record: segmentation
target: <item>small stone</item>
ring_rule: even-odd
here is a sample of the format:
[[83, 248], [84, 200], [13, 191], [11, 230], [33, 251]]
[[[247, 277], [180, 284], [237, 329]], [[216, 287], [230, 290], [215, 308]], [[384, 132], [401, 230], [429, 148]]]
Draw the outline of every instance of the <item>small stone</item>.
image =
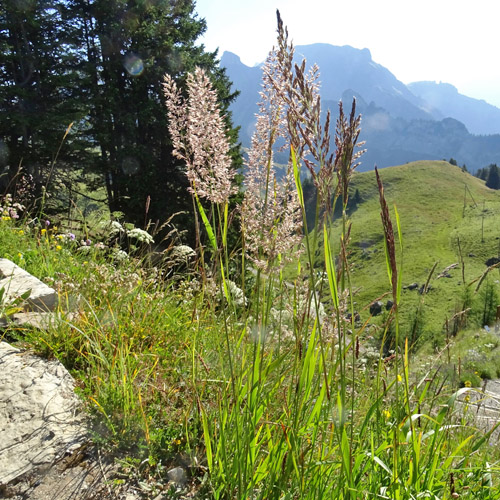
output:
[[175, 483], [179, 485], [182, 485], [186, 483], [188, 478], [187, 473], [185, 469], [181, 467], [176, 467], [167, 471], [167, 476], [168, 480]]
[[413, 290], [417, 289], [419, 285], [417, 285], [419, 284], [415, 282], [411, 284], [404, 287], [404, 288], [409, 290]]
[[500, 263], [500, 258], [496, 257], [492, 257], [485, 261], [485, 265], [489, 267], [496, 264]]
[[133, 493], [131, 493], [127, 492], [124, 497], [124, 500], [138, 500], [139, 498], [138, 496]]
[[380, 314], [384, 305], [381, 301], [376, 301], [370, 305], [369, 311], [372, 316], [376, 316]]

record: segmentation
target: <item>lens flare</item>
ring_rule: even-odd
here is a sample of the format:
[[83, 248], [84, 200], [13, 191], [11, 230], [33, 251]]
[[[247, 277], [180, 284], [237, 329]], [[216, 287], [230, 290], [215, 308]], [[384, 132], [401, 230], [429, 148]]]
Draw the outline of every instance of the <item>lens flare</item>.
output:
[[127, 175], [132, 175], [136, 174], [139, 170], [140, 169], [140, 165], [139, 161], [135, 158], [128, 156], [123, 159], [122, 164], [122, 171]]
[[128, 54], [125, 58], [124, 62], [124, 66], [126, 70], [130, 75], [135, 77], [139, 76], [143, 73], [144, 69], [144, 64], [141, 58], [134, 54]]

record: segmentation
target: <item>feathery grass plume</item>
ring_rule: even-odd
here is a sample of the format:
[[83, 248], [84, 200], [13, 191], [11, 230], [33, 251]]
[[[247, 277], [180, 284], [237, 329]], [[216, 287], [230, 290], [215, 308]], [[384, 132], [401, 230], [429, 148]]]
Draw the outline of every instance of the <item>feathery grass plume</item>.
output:
[[321, 119], [321, 99], [319, 93], [319, 69], [315, 63], [306, 73], [306, 59], [300, 65], [296, 64], [292, 67], [294, 51], [293, 43], [288, 43], [288, 33], [277, 10], [278, 26], [278, 41], [277, 60], [280, 74], [284, 76], [284, 85], [279, 85], [275, 82], [276, 91], [286, 105], [287, 125], [291, 145], [296, 153], [296, 157], [303, 160], [310, 173], [318, 193], [319, 202], [328, 212], [334, 190], [334, 168], [333, 155], [329, 153], [330, 141], [330, 111], [327, 111], [324, 126]]
[[383, 185], [379, 175], [377, 167], [375, 167], [375, 172], [378, 186], [381, 209], [381, 217], [384, 231], [386, 254], [388, 262], [387, 268], [392, 287], [393, 301], [392, 309], [396, 310], [398, 301], [398, 295], [397, 291], [398, 287], [398, 273], [396, 261], [395, 246], [394, 233], [388, 207], [385, 198]]
[[169, 123], [169, 130], [174, 147], [173, 152], [174, 156], [185, 161], [187, 168], [186, 174], [190, 183], [190, 192], [217, 204], [221, 204], [227, 202], [230, 196], [236, 192], [236, 188], [232, 183], [235, 173], [231, 168], [231, 160], [229, 155], [230, 145], [226, 133], [224, 122], [217, 101], [217, 95], [212, 86], [209, 78], [203, 69], [197, 67], [194, 72], [187, 75], [187, 100], [184, 99], [175, 82], [170, 75], [165, 75], [163, 89], [166, 100]]
[[339, 115], [336, 126], [335, 141], [336, 147], [335, 168], [338, 180], [337, 189], [338, 195], [342, 196], [343, 207], [347, 206], [348, 198], [348, 189], [353, 171], [361, 163], [357, 161], [366, 150], [360, 150], [356, 151], [356, 147], [361, 148], [364, 144], [364, 142], [357, 143], [361, 131], [360, 127], [361, 119], [361, 115], [356, 116], [356, 98], [353, 99], [349, 121], [344, 113], [342, 101], [339, 102]]
[[309, 171], [317, 191], [319, 205], [327, 216], [331, 214], [334, 195], [342, 195], [344, 207], [347, 203], [349, 181], [355, 168], [360, 164], [356, 162], [365, 150], [356, 151], [356, 147], [361, 147], [364, 143], [357, 143], [359, 137], [361, 116], [355, 116], [355, 100], [353, 100], [352, 111], [348, 120], [344, 114], [342, 102], [339, 103], [339, 117], [337, 121], [335, 138], [336, 150], [335, 157], [330, 151], [330, 127], [331, 115], [328, 109], [324, 123], [321, 118], [321, 100], [319, 92], [319, 68], [314, 64], [307, 73], [305, 58], [300, 65], [292, 63], [294, 52], [293, 44], [288, 42], [288, 32], [284, 27], [278, 10], [278, 40], [277, 61], [280, 72], [284, 77], [282, 82], [274, 81], [276, 91], [287, 106], [287, 123], [290, 142], [296, 153], [297, 158], [301, 158]]
[[288, 253], [301, 242], [301, 213], [290, 162], [285, 177], [281, 182], [277, 179], [273, 162], [273, 150], [279, 140], [282, 144], [282, 149], [290, 147], [287, 134], [286, 115], [284, 104], [281, 98], [283, 88], [287, 85], [286, 76], [281, 70], [276, 51], [272, 49], [263, 67], [262, 87], [257, 118], [256, 129], [252, 137], [251, 146], [248, 155], [245, 196], [241, 206], [242, 228], [245, 240], [245, 246], [249, 257], [260, 269], [269, 271], [279, 257], [281, 268], [288, 260]]

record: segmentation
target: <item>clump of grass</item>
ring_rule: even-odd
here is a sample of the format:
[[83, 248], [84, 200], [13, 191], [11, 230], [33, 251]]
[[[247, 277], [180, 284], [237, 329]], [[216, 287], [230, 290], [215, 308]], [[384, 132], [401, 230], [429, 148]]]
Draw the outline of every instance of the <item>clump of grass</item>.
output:
[[[57, 356], [78, 378], [80, 391], [90, 408], [105, 424], [108, 443], [127, 449], [130, 455], [147, 459], [147, 473], [164, 481], [162, 464], [172, 464], [182, 456], [202, 497], [221, 499], [274, 498], [399, 499], [422, 498], [499, 498], [497, 455], [487, 445], [494, 428], [484, 434], [468, 423], [470, 414], [456, 403], [473, 390], [469, 378], [457, 392], [432, 364], [418, 378], [409, 363], [412, 334], [400, 325], [403, 243], [398, 212], [387, 205], [381, 175], [375, 174], [381, 210], [381, 233], [386, 249], [387, 289], [394, 302], [382, 326], [383, 338], [394, 337], [387, 357], [381, 352], [371, 365], [362, 356], [374, 347], [366, 323], [355, 322], [356, 277], [353, 273], [350, 246], [352, 222], [348, 213], [349, 189], [358, 158], [360, 121], [354, 102], [348, 117], [341, 108], [334, 134], [336, 151], [330, 154], [330, 118], [322, 122], [316, 67], [306, 73], [306, 63], [293, 66], [293, 46], [278, 14], [278, 45], [266, 61], [260, 116], [249, 156], [249, 177], [241, 212], [243, 245], [240, 265], [233, 266], [227, 235], [230, 221], [228, 200], [233, 188], [224, 146], [224, 130], [207, 76], [200, 70], [190, 77], [189, 97], [197, 105], [182, 107], [182, 96], [169, 80], [166, 91], [178, 156], [187, 162], [192, 200], [199, 217], [196, 271], [170, 281], [159, 269], [143, 267], [132, 259], [118, 264], [94, 249], [84, 254], [58, 243], [57, 231], [42, 227], [22, 230], [10, 220], [2, 221], [2, 247], [7, 255], [21, 247], [27, 266], [52, 279], [64, 302], [72, 304], [75, 314], [47, 331], [30, 329], [23, 332], [25, 341], [47, 355]], [[302, 181], [306, 169], [319, 192], [313, 227], [307, 227]], [[282, 184], [274, 173], [273, 150], [283, 144], [290, 150], [290, 159]], [[341, 206], [337, 231], [334, 226], [338, 199]], [[210, 251], [205, 253], [200, 233], [204, 232]], [[211, 141], [199, 142], [209, 128]]]
[[[400, 331], [398, 312], [401, 294], [401, 273], [395, 253], [403, 254], [399, 217], [395, 211], [399, 238], [398, 250], [380, 176], [378, 180], [390, 287], [394, 304], [386, 325], [394, 324], [394, 355], [378, 363], [368, 379], [357, 361], [365, 327], [354, 330], [353, 289], [348, 250], [351, 223], [346, 213], [351, 174], [355, 166], [355, 146], [359, 134], [354, 105], [349, 119], [341, 117], [337, 126], [336, 160], [327, 157], [329, 131], [318, 125], [320, 103], [316, 86], [317, 70], [304, 77], [305, 64], [292, 68], [293, 47], [287, 45], [287, 34], [278, 15], [278, 49], [271, 54], [264, 69], [263, 118], [253, 142], [252, 168], [262, 166], [262, 176], [256, 171], [249, 183], [249, 211], [262, 202], [261, 214], [273, 214], [269, 226], [252, 227], [249, 257], [256, 266], [257, 278], [247, 312], [236, 322], [227, 310], [220, 311], [224, 320], [225, 344], [219, 364], [224, 377], [215, 387], [216, 407], [200, 404], [207, 466], [210, 472], [210, 490], [213, 498], [365, 498], [371, 495], [382, 498], [450, 497], [460, 496], [495, 498], [495, 490], [486, 484], [475, 482], [488, 469], [475, 454], [488, 437], [475, 437], [474, 429], [454, 423], [454, 403], [469, 387], [450, 395], [435, 377], [412, 380], [406, 333]], [[293, 232], [290, 225], [283, 231], [286, 211], [296, 195], [300, 214], [305, 215], [300, 175], [300, 162], [304, 161], [325, 197], [319, 196], [315, 228], [305, 239], [308, 267], [295, 270], [296, 282], [286, 283], [281, 272], [291, 247], [277, 247], [283, 238]], [[284, 188], [289, 190], [292, 177], [297, 192], [281, 199], [273, 171], [272, 150], [278, 136], [284, 139], [292, 151]], [[291, 334], [286, 339], [270, 320], [272, 310], [280, 306], [283, 295], [291, 310]], [[329, 206], [332, 196], [343, 200], [342, 227], [335, 258]], [[314, 257], [321, 239], [327, 283], [326, 291], [314, 278]], [[299, 282], [306, 278], [305, 300], [301, 300]], [[246, 237], [248, 220], [243, 212], [243, 232]], [[264, 180], [257, 190], [252, 188], [256, 178]], [[321, 308], [330, 310], [329, 321], [321, 313]], [[221, 265], [221, 287], [227, 281]], [[286, 114], [288, 129], [281, 128]]]

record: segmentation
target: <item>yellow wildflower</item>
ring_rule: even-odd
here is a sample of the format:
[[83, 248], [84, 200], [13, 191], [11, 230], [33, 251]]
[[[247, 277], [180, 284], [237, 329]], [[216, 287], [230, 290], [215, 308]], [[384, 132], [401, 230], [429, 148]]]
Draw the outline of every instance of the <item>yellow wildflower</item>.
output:
[[62, 250], [62, 246], [61, 245], [57, 245], [56, 248], [57, 252], [58, 251]]
[[398, 382], [402, 382], [402, 378], [401, 375], [398, 374], [397, 377]]
[[382, 412], [385, 418], [388, 419], [391, 417], [391, 414], [389, 410], [383, 410], [383, 412]]
[[45, 235], [47, 231], [44, 227], [42, 230], [41, 228], [41, 234], [44, 235]]
[[18, 234], [22, 236], [23, 234], [24, 236], [24, 230], [20, 229], [18, 232]]

